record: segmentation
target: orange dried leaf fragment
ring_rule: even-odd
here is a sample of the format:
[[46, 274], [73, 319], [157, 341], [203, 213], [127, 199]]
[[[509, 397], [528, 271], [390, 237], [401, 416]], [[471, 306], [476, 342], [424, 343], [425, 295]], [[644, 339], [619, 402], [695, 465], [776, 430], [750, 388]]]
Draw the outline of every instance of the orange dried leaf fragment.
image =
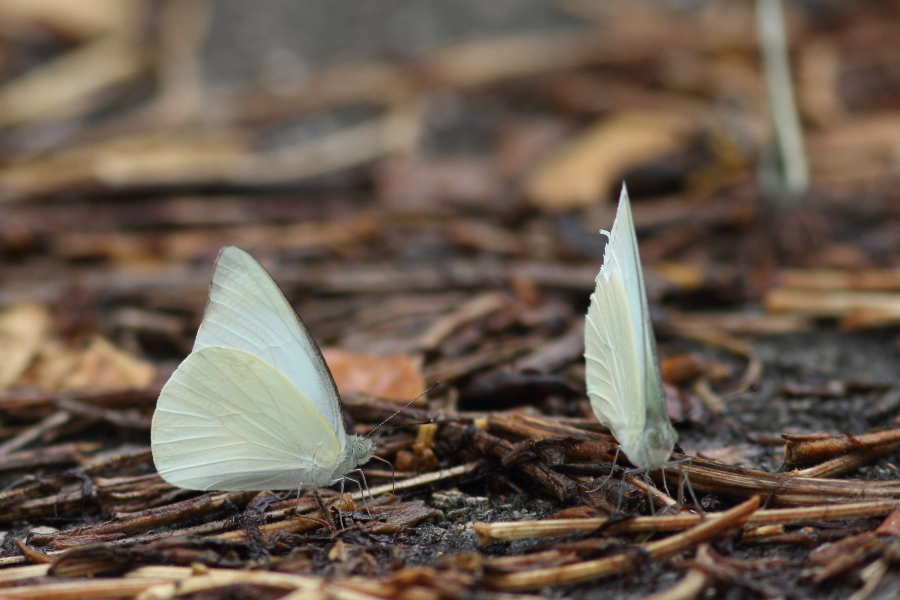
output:
[[385, 398], [405, 400], [413, 399], [424, 391], [424, 381], [419, 362], [410, 357], [403, 355], [380, 357], [362, 353], [356, 353], [334, 348], [324, 348], [323, 353], [341, 394], [351, 391], [362, 392]]

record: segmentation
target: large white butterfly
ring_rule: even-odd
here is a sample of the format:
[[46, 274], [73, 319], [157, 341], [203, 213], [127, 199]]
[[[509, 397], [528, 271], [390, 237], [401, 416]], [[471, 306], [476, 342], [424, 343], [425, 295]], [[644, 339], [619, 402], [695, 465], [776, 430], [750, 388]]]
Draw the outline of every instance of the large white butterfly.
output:
[[657, 356], [655, 340], [650, 319], [636, 237], [627, 190], [623, 187], [612, 232], [600, 231], [608, 237], [603, 265], [596, 279], [596, 290], [592, 295], [585, 326], [586, 385], [592, 408], [599, 421], [610, 429], [628, 458], [641, 473], [664, 467], [672, 452], [678, 437], [669, 419]]
[[158, 473], [170, 484], [188, 489], [235, 491], [264, 490], [298, 490], [301, 486], [320, 487], [335, 483], [374, 455], [374, 441], [346, 433], [338, 390], [316, 342], [267, 272], [249, 254], [233, 246], [222, 249], [215, 264], [206, 310], [192, 350], [163, 387], [151, 423], [151, 450]]

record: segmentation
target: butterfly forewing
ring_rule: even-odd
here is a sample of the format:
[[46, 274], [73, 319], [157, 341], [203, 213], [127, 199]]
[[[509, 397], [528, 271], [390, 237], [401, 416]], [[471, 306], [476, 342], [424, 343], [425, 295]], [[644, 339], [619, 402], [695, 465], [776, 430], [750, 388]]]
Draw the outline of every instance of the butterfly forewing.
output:
[[596, 290], [592, 297], [586, 321], [585, 352], [587, 389], [593, 409], [600, 421], [612, 429], [618, 441], [627, 446], [635, 440], [644, 426], [644, 413], [633, 408], [642, 392], [641, 375], [637, 369], [638, 349], [632, 330], [628, 324], [629, 318], [623, 281], [618, 272], [611, 273], [609, 281], [602, 272], [598, 276]]
[[339, 463], [344, 447], [315, 406], [286, 378], [264, 361], [249, 353], [228, 348], [212, 347], [194, 352], [181, 364], [162, 390], [152, 422], [152, 446], [154, 462], [163, 478], [171, 484], [190, 489], [235, 491], [268, 489], [295, 490], [302, 485], [322, 486], [331, 483], [332, 468]]
[[[608, 425], [630, 459], [641, 469], [658, 468], [671, 452], [669, 441], [674, 445], [674, 434], [666, 410], [653, 333], [650, 320], [636, 238], [627, 191], [623, 188], [617, 213], [604, 256], [604, 263], [596, 280], [596, 286], [586, 318], [585, 334], [586, 383], [593, 410], [601, 422]], [[648, 437], [665, 440], [661, 447], [647, 447], [648, 432], [659, 433]]]
[[[615, 272], [622, 277], [623, 290], [628, 309], [628, 321], [636, 344], [646, 345], [649, 339], [654, 348], [653, 333], [650, 327], [649, 312], [639, 255], [638, 244], [627, 190], [623, 187], [616, 216], [605, 251], [602, 271], [607, 273], [610, 279]], [[644, 360], [639, 360], [640, 378], [645, 380], [648, 363]], [[658, 371], [655, 365], [655, 349], [653, 359], [653, 371]]]
[[214, 269], [207, 307], [192, 352], [211, 347], [232, 348], [250, 353], [268, 363], [283, 376], [312, 403], [341, 442], [346, 437], [338, 392], [331, 374], [315, 341], [268, 273], [249, 254], [235, 247], [226, 247], [220, 253]]

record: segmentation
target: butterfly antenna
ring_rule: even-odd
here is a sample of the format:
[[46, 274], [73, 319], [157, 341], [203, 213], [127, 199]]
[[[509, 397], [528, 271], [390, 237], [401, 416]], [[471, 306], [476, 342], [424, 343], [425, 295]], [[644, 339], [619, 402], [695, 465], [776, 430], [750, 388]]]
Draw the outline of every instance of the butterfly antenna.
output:
[[[750, 385], [730, 393], [728, 395], [721, 397], [716, 396], [713, 400], [714, 404], [720, 408], [724, 403], [744, 395], [757, 392], [760, 388], [759, 383], [751, 383]], [[703, 405], [698, 405], [681, 417], [677, 422], [685, 422], [689, 419], [695, 418], [699, 418], [703, 410]]]
[[375, 428], [366, 435], [364, 439], [368, 439], [378, 431], [389, 421], [395, 417], [419, 399], [429, 393], [433, 389], [440, 384], [440, 382], [436, 382], [414, 399], [408, 402], [402, 407], [382, 422]]
[[760, 389], [759, 383], [752, 383], [744, 388], [733, 392], [726, 396], [721, 399], [722, 402], [728, 401], [746, 394], [753, 393]]

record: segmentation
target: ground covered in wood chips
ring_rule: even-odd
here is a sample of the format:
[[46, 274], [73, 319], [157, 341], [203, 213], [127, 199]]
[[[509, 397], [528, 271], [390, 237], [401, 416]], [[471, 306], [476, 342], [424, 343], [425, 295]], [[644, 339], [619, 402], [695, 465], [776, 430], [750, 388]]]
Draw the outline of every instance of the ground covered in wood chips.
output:
[[[791, 136], [769, 116], [786, 107], [767, 92], [753, 2], [555, 2], [273, 2], [106, 0], [0, 2], [0, 246], [0, 598], [485, 598], [895, 598], [900, 592], [900, 269], [900, 62], [900, 2], [809, 2], [787, 6], [786, 21], [802, 151], [785, 159], [775, 142]], [[378, 458], [365, 467], [366, 486], [287, 492], [189, 492], [162, 481], [152, 463], [149, 428], [159, 389], [193, 345], [215, 257], [226, 244], [246, 249], [268, 269], [318, 341], [342, 393], [348, 430], [366, 434], [431, 385], [438, 385], [378, 431]], [[670, 413], [681, 440], [673, 458], [687, 461], [644, 479], [611, 468], [617, 444], [592, 413], [584, 392], [583, 324], [589, 300], [623, 180], [631, 195]], [[810, 184], [801, 190], [787, 185], [798, 156]], [[681, 493], [686, 472], [696, 498]]]

